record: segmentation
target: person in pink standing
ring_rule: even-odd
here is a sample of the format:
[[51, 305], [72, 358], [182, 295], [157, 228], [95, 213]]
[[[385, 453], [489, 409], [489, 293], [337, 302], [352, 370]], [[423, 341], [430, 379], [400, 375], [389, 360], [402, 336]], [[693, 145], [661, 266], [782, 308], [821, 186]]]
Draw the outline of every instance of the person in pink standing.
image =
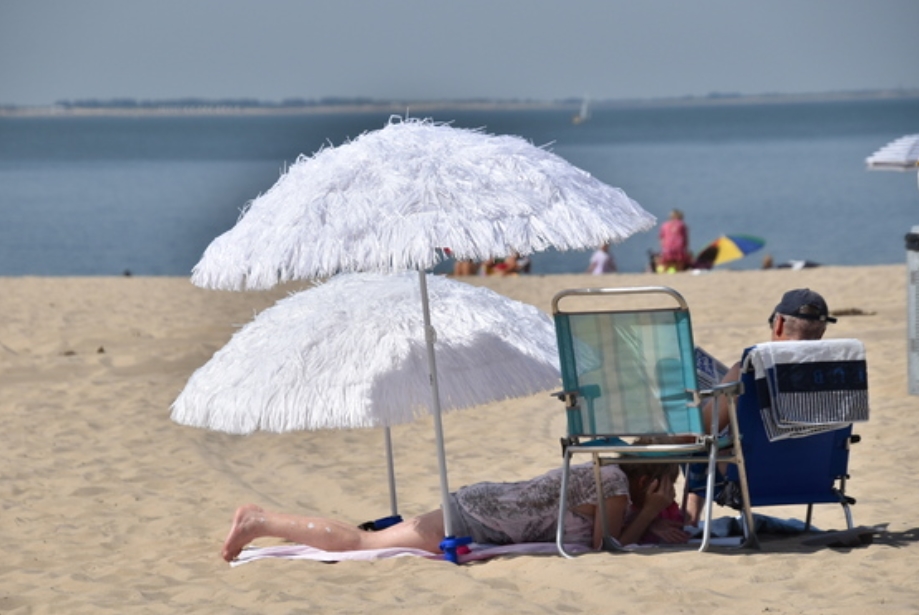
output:
[[661, 250], [658, 261], [658, 272], [683, 271], [688, 268], [692, 260], [689, 248], [689, 235], [688, 228], [683, 219], [683, 214], [681, 210], [675, 209], [670, 212], [669, 219], [662, 224], [659, 233]]

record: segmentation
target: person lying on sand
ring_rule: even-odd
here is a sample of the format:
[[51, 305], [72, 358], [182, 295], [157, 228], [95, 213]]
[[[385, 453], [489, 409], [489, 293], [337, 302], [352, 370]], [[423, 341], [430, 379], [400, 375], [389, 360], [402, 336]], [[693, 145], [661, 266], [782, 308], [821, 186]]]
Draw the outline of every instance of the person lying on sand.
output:
[[[439, 554], [445, 530], [442, 510], [434, 510], [375, 532], [365, 531], [352, 524], [327, 518], [272, 512], [250, 503], [237, 509], [222, 551], [223, 560], [232, 561], [248, 543], [259, 538], [272, 537], [335, 552], [389, 548], [413, 548]], [[555, 541], [562, 469], [556, 469], [526, 481], [506, 483], [483, 482], [460, 488], [451, 497], [452, 515], [455, 536], [467, 536], [481, 544], [507, 544]], [[622, 544], [638, 543], [645, 538], [650, 542], [683, 543], [689, 539], [682, 522], [661, 514], [675, 503], [674, 483], [679, 475], [678, 465], [661, 463], [602, 465], [601, 472], [605, 510], [610, 534]], [[569, 481], [569, 510], [565, 519], [566, 542], [588, 545], [600, 550], [603, 536], [602, 521], [596, 513], [598, 496], [591, 462], [572, 466]]]

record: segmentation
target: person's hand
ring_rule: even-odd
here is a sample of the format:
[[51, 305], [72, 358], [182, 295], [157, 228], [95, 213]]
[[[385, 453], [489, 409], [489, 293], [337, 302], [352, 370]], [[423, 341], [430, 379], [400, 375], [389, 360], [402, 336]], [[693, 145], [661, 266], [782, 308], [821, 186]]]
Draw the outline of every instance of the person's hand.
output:
[[656, 515], [669, 506], [675, 501], [676, 493], [673, 480], [669, 477], [665, 477], [662, 479], [656, 479], [649, 484], [645, 492], [644, 504], [643, 508], [651, 511]]
[[683, 529], [683, 525], [677, 521], [668, 519], [656, 518], [649, 526], [647, 531], [659, 539], [662, 543], [677, 544], [686, 543], [691, 536]]

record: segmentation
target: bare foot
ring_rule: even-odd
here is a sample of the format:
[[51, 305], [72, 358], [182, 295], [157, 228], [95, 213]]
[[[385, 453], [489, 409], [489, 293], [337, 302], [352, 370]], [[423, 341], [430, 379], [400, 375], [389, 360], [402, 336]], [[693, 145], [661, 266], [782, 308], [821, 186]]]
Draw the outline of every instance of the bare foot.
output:
[[236, 511], [230, 531], [225, 541], [222, 552], [223, 559], [228, 562], [232, 561], [248, 543], [259, 536], [258, 532], [259, 526], [263, 521], [263, 509], [253, 504], [249, 504], [239, 507]]

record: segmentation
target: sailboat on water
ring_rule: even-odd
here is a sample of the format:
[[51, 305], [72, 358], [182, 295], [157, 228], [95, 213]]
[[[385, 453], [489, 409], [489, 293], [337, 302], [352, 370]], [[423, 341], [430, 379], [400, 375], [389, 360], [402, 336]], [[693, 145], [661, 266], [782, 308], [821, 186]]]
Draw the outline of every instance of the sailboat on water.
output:
[[586, 95], [582, 101], [581, 107], [578, 113], [572, 117], [572, 124], [580, 124], [588, 120], [590, 116], [589, 111], [589, 99]]

